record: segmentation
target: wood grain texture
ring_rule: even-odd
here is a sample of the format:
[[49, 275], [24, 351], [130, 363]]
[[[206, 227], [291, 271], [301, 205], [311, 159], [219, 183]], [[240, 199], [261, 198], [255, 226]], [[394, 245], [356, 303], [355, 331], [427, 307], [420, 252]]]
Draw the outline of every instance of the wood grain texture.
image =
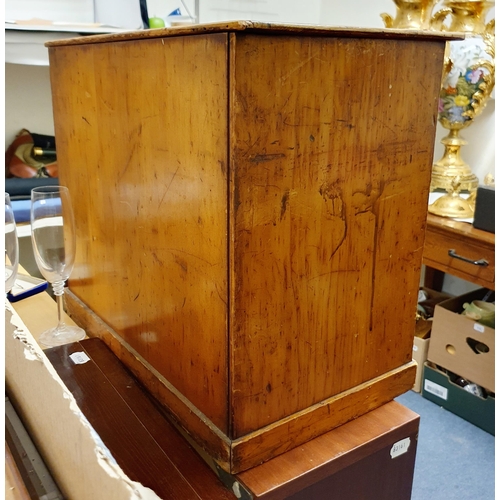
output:
[[[343, 423], [409, 389], [410, 362], [427, 205], [438, 94], [445, 38], [413, 35], [391, 37], [389, 31], [357, 37], [352, 32], [238, 25], [239, 29], [201, 34], [198, 27], [184, 36], [148, 36], [143, 39], [106, 38], [82, 44], [50, 45], [50, 57], [60, 180], [80, 196], [75, 212], [80, 246], [70, 288], [85, 306], [110, 328], [102, 330], [112, 349], [171, 411], [192, 434], [222, 455], [229, 443], [228, 469], [242, 470], [298, 444], [302, 435], [310, 438]], [[314, 405], [335, 410], [327, 401], [338, 401], [340, 418], [329, 416]], [[297, 416], [297, 423], [284, 432], [282, 424]], [[406, 373], [395, 385], [393, 373]], [[354, 394], [342, 404], [336, 396]]]
[[432, 149], [429, 144], [433, 135], [438, 80], [421, 75], [438, 75], [442, 64], [440, 44], [430, 47], [403, 41], [252, 36], [234, 36], [232, 57], [231, 130], [231, 189], [234, 224], [230, 261], [231, 281], [231, 391], [233, 414], [232, 437], [237, 438], [410, 361], [416, 299], [422, 252]]
[[[148, 395], [137, 381], [101, 340], [95, 338], [45, 351], [61, 378], [76, 398], [80, 408], [124, 471], [133, 479], [154, 490], [162, 499], [191, 498], [194, 490], [196, 498], [219, 500], [234, 498], [233, 494], [225, 489], [212, 471], [164, 417], [161, 409]], [[410, 493], [419, 419], [418, 415], [395, 402], [391, 402], [341, 427], [288, 452], [262, 465], [235, 476], [234, 480], [244, 485], [254, 498], [265, 500], [292, 498], [312, 487], [320, 488], [323, 481], [337, 481], [344, 471], [355, 470], [367, 460], [385, 463], [376, 486], [359, 479], [361, 487], [353, 490], [374, 493], [373, 498], [379, 498], [377, 491], [392, 492], [396, 486]], [[406, 459], [388, 460], [392, 444], [410, 437], [410, 449]], [[91, 360], [81, 365], [74, 364], [68, 356], [74, 352], [86, 353]], [[342, 480], [335, 490], [352, 489], [352, 481]], [[314, 496], [312, 498], [352, 498], [348, 496], [330, 497]], [[174, 465], [176, 469], [166, 468], [164, 462]], [[398, 495], [391, 498], [405, 499], [406, 495]], [[160, 477], [157, 473], [159, 467], [164, 469]], [[369, 471], [365, 470], [364, 477], [368, 477]]]
[[[63, 166], [59, 179], [73, 193], [78, 235], [77, 260], [70, 281], [70, 288], [102, 318], [107, 318], [119, 335], [186, 396], [224, 432], [228, 432], [227, 389], [227, 250], [226, 193], [227, 147], [226, 34], [169, 40], [165, 45], [160, 38], [139, 43], [100, 44], [75, 51], [66, 46], [51, 52], [51, 61], [59, 161]], [[193, 80], [199, 89], [192, 93]]]
[[[419, 425], [419, 418], [417, 414], [393, 401], [354, 420], [302, 445], [263, 464], [241, 473], [236, 476], [254, 495], [256, 499], [273, 500], [288, 498], [315, 484], [335, 475], [374, 454], [391, 447], [394, 443], [411, 436], [410, 453], [415, 460], [416, 444], [416, 437]], [[376, 481], [369, 482], [363, 496], [353, 497], [358, 500], [369, 495], [375, 495], [377, 488], [383, 488], [395, 481], [402, 480], [403, 468], [397, 473], [390, 469], [391, 464], [386, 464], [387, 468], [380, 473]], [[364, 483], [368, 470], [356, 478], [347, 480], [345, 485], [340, 485], [345, 489], [353, 488], [355, 483]], [[344, 499], [349, 497], [341, 496], [338, 487], [329, 489], [328, 499]], [[411, 491], [411, 480], [404, 478], [406, 492]], [[382, 497], [403, 499], [405, 496], [393, 494]], [[410, 476], [413, 471], [413, 463], [406, 464]], [[320, 498], [312, 494], [303, 498]], [[337, 492], [337, 497], [332, 496]]]
[[167, 381], [157, 376], [149, 365], [122, 342], [115, 332], [83, 304], [72, 292], [68, 290], [67, 297], [68, 309], [73, 319], [86, 330], [91, 337], [97, 337], [105, 342], [132, 373], [140, 379], [148, 391], [166, 408], [169, 415], [179, 426], [227, 472], [236, 473], [260, 464], [273, 457], [299, 446], [316, 437], [388, 402], [411, 388], [415, 380], [416, 365], [413, 361], [376, 379], [328, 399], [301, 412], [290, 416], [237, 440], [228, 440], [204, 415], [200, 415], [181, 394], [171, 389]]
[[202, 448], [209, 451], [213, 459], [222, 464], [230, 464], [230, 439], [219, 431], [211, 421], [196, 408], [145, 360], [128, 345], [123, 340], [123, 339], [69, 290], [65, 293], [68, 312], [75, 321], [88, 332], [90, 337], [101, 339], [130, 371], [141, 381], [151, 395], [168, 410], [170, 418], [178, 425], [182, 426], [195, 440]]
[[405, 366], [385, 374], [378, 378], [337, 395], [317, 405], [310, 407], [303, 411], [290, 416], [237, 440], [232, 441], [231, 448], [231, 471], [236, 473], [258, 465], [270, 459], [301, 445], [314, 438], [390, 401], [395, 397], [409, 390], [414, 384], [416, 372], [416, 365], [414, 361]]
[[[429, 214], [427, 219], [426, 234], [423, 258], [423, 263], [427, 266], [493, 290], [495, 289], [495, 234], [480, 230], [467, 223], [455, 221]], [[450, 249], [454, 249], [457, 254], [472, 260], [486, 259], [489, 263], [487, 267], [478, 266], [452, 257], [447, 254]]]
[[[372, 454], [349, 467], [332, 476], [312, 485], [305, 489], [288, 497], [287, 500], [308, 500], [313, 498], [317, 500], [385, 500], [389, 499], [410, 500], [411, 496], [416, 447], [414, 446], [408, 452], [394, 460], [391, 456], [391, 446]], [[412, 433], [410, 437], [413, 445], [416, 441], [416, 435]]]
[[268, 23], [245, 20], [234, 20], [236, 21], [207, 23], [188, 26], [171, 27], [160, 29], [129, 31], [123, 33], [82, 36], [69, 39], [49, 41], [44, 45], [51, 47], [140, 40], [158, 38], [185, 36], [196, 34], [205, 34], [235, 32], [243, 31], [270, 34], [301, 34], [310, 36], [331, 35], [338, 37], [409, 39], [417, 37], [421, 40], [457, 40], [465, 38], [462, 34], [419, 30], [402, 30], [394, 29], [362, 28], [327, 26], [314, 26]]

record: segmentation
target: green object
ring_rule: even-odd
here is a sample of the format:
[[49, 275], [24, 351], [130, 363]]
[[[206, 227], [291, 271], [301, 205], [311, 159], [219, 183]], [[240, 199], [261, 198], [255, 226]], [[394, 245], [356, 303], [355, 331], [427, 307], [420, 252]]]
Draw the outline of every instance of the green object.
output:
[[485, 399], [470, 393], [461, 387], [451, 382], [447, 374], [430, 367], [425, 363], [424, 370], [422, 392], [423, 397], [435, 403], [477, 426], [489, 433], [495, 436], [495, 398], [490, 396]]
[[153, 18], [149, 18], [149, 27], [152, 29], [159, 28], [163, 28], [165, 27], [165, 23], [163, 19], [158, 17], [151, 17]]

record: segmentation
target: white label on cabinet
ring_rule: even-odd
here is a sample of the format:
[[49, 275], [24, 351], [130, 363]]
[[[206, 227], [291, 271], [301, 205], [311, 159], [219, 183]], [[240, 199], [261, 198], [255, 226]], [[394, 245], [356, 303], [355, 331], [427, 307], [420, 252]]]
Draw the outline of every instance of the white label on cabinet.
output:
[[77, 352], [70, 354], [70, 357], [72, 361], [76, 364], [83, 364], [89, 361], [90, 361], [90, 359], [86, 353], [82, 352]]
[[476, 332], [484, 333], [485, 330], [484, 325], [483, 325], [479, 323], [474, 323], [474, 330], [478, 331]]
[[393, 459], [407, 452], [409, 448], [410, 444], [410, 438], [408, 437], [395, 443], [392, 447], [390, 451], [391, 458]]
[[429, 380], [425, 379], [424, 384], [424, 390], [441, 398], [445, 400], [447, 400], [448, 393], [448, 389], [444, 387]]

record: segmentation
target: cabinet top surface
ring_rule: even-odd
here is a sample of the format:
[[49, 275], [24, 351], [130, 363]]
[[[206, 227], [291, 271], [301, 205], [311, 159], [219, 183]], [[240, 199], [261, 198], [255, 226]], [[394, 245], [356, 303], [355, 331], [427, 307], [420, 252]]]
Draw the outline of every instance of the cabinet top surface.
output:
[[134, 40], [153, 38], [162, 38], [172, 36], [181, 36], [228, 32], [242, 32], [257, 33], [265, 35], [285, 35], [345, 37], [391, 39], [430, 40], [443, 41], [455, 39], [464, 39], [463, 35], [455, 33], [447, 33], [430, 31], [343, 27], [312, 25], [299, 25], [270, 23], [243, 20], [237, 21], [187, 25], [156, 29], [148, 29], [111, 34], [87, 36], [61, 40], [48, 41], [45, 45], [49, 47]]
[[453, 235], [461, 238], [470, 239], [482, 244], [494, 247], [495, 243], [495, 234], [475, 228], [470, 223], [458, 221], [437, 216], [429, 213], [427, 217], [427, 230], [435, 232], [443, 233], [449, 236]]

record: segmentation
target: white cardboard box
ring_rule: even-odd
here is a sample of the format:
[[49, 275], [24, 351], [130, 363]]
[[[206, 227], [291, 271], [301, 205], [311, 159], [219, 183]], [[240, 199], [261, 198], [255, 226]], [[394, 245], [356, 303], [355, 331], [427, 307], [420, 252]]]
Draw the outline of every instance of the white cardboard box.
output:
[[[158, 496], [151, 490], [132, 480], [123, 472], [79, 408], [72, 394], [67, 388], [24, 323], [11, 304], [5, 298], [5, 372], [7, 393], [22, 418], [25, 425], [65, 497], [78, 500], [107, 498], [105, 500], [159, 500]], [[35, 304], [40, 297], [33, 296], [25, 300]], [[57, 314], [53, 308], [54, 319]]]

